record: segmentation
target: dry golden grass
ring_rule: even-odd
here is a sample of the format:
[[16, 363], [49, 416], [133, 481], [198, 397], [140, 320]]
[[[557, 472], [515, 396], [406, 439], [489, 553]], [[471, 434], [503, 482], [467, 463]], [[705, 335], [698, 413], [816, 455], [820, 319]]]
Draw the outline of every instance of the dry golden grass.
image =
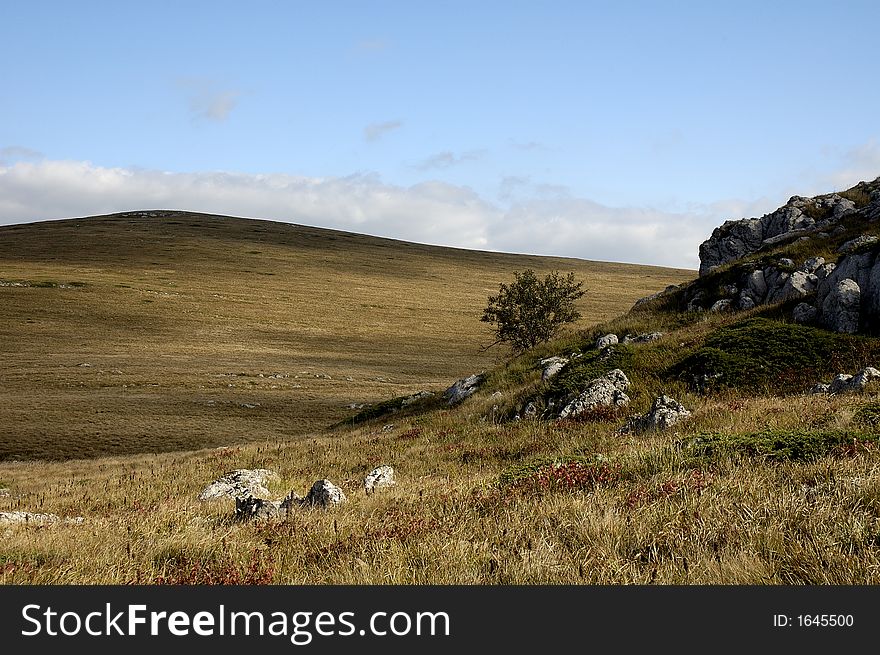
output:
[[[702, 463], [691, 461], [674, 445], [682, 436], [713, 427], [758, 428], [772, 415], [781, 427], [798, 427], [806, 420], [851, 423], [852, 398], [731, 398], [721, 400], [690, 399], [695, 417], [675, 432], [636, 437], [614, 436], [615, 425], [532, 422], [498, 425], [480, 420], [478, 398], [458, 408], [405, 421], [384, 432], [379, 425], [354, 429], [346, 437], [322, 436], [285, 442], [253, 443], [227, 449], [58, 463], [13, 463], [0, 467], [1, 482], [12, 490], [0, 509], [20, 508], [86, 518], [84, 524], [5, 528], [0, 553], [0, 581], [10, 584], [139, 583], [464, 584], [875, 584], [880, 583], [880, 452], [872, 445], [832, 453], [815, 461], [778, 463], [729, 456]], [[344, 488], [349, 502], [331, 510], [300, 510], [283, 521], [238, 523], [231, 520], [232, 501], [197, 502], [196, 495], [206, 483], [232, 468], [266, 466], [283, 474], [272, 490], [278, 498], [292, 488], [302, 494], [315, 479], [326, 476]], [[618, 477], [594, 488], [551, 490], [498, 486], [500, 473], [512, 465], [541, 456], [562, 456], [573, 452], [600, 453], [621, 468]], [[366, 497], [360, 486], [362, 476], [378, 463], [392, 464], [399, 483]]]
[[[177, 452], [121, 454], [90, 459], [0, 462], [0, 511], [21, 510], [85, 517], [82, 524], [0, 526], [0, 583], [11, 584], [232, 584], [880, 584], [880, 446], [858, 419], [857, 408], [879, 399], [876, 386], [860, 396], [757, 395], [730, 390], [704, 397], [656, 374], [663, 366], [712, 331], [740, 318], [718, 312], [676, 329], [673, 317], [651, 313], [618, 317], [600, 329], [639, 330], [656, 325], [668, 332], [661, 340], [636, 348], [632, 411], [645, 411], [655, 393], [670, 392], [693, 412], [690, 419], [663, 433], [618, 436], [622, 417], [586, 422], [531, 420], [498, 424], [491, 410], [538, 386], [540, 374], [530, 363], [542, 355], [569, 352], [585, 334], [552, 343], [493, 371], [488, 387], [455, 408], [408, 416], [401, 413], [351, 428], [318, 429], [346, 414], [339, 406], [357, 400], [378, 400], [426, 387], [440, 389], [456, 377], [493, 364], [495, 356], [477, 352], [486, 337], [477, 319], [488, 292], [517, 267], [565, 267], [609, 281], [609, 304], [586, 306], [585, 316], [610, 319], [629, 307], [633, 299], [676, 281], [675, 272], [647, 274], [643, 269], [432, 249], [336, 234], [248, 222], [192, 217], [202, 227], [173, 226], [172, 246], [147, 245], [143, 220], [129, 227], [145, 244], [123, 256], [91, 235], [73, 248], [26, 240], [2, 247], [2, 278], [86, 282], [80, 289], [2, 287], [5, 372], [0, 420], [3, 437], [49, 435], [44, 447], [82, 448], [73, 438], [108, 436], [120, 453], [137, 449], [140, 434], [154, 447], [203, 448]], [[198, 492], [216, 477], [236, 468], [271, 468], [282, 476], [270, 488], [275, 498], [306, 491], [316, 479], [329, 478], [347, 493], [348, 502], [331, 510], [297, 510], [282, 521], [236, 522], [231, 500], [199, 503]], [[745, 434], [764, 431], [844, 430], [869, 437], [799, 462], [728, 453], [697, 457], [683, 443], [704, 433]], [[570, 462], [574, 456], [597, 464], [576, 484], [542, 485], [534, 472], [542, 461]], [[394, 466], [398, 484], [366, 496], [360, 482], [379, 463]], [[82, 229], [59, 223], [38, 228], [54, 238]], [[119, 217], [93, 221], [116, 235]], [[273, 254], [255, 264], [243, 255], [250, 249]], [[593, 277], [586, 301], [598, 303], [599, 278]], [[216, 241], [199, 236], [216, 220]], [[254, 247], [256, 229], [271, 230], [265, 241]], [[149, 261], [164, 262], [163, 283]], [[253, 412], [236, 405], [260, 402]], [[289, 378], [258, 377], [288, 371]]]
[[181, 450], [263, 440], [286, 440], [323, 428], [353, 413], [346, 405], [377, 402], [423, 389], [442, 390], [458, 378], [492, 366], [505, 351], [480, 349], [492, 341], [487, 325], [478, 320], [489, 296], [518, 269], [574, 271], [589, 290], [580, 303], [582, 327], [608, 319], [628, 309], [636, 299], [693, 277], [692, 271], [567, 259], [502, 254], [434, 247], [273, 222], [176, 212], [151, 217], [126, 214], [0, 228], [0, 285], [26, 281], [33, 286], [0, 286], [0, 459], [90, 457], [95, 455]]

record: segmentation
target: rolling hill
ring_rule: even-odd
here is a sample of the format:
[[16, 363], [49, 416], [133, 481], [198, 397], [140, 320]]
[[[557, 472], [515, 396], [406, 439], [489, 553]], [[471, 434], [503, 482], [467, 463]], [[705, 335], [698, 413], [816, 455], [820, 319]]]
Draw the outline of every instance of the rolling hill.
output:
[[493, 366], [506, 352], [480, 349], [491, 341], [486, 325], [478, 321], [487, 298], [518, 269], [574, 271], [589, 291], [580, 303], [583, 328], [625, 312], [636, 299], [694, 277], [694, 271], [436, 247], [284, 223], [173, 211], [140, 211], [111, 215], [1, 227], [0, 236], [0, 459], [66, 459], [100, 455], [193, 449], [304, 435], [355, 414], [360, 406], [425, 389], [439, 391], [459, 377]]

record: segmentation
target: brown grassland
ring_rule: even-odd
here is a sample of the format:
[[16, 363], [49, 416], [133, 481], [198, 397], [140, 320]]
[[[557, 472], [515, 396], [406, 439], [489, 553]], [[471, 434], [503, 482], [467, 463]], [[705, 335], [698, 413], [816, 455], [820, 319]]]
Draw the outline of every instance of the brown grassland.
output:
[[[9, 490], [0, 508], [85, 517], [84, 523], [0, 527], [0, 582], [8, 584], [564, 584], [880, 584], [880, 451], [875, 436], [877, 391], [856, 397], [811, 396], [774, 387], [722, 389], [703, 396], [664, 372], [713, 334], [763, 313], [680, 315], [653, 307], [625, 314], [636, 298], [695, 277], [692, 271], [440, 249], [298, 227], [187, 214], [155, 219], [115, 216], [0, 229], [0, 281], [31, 281], [28, 287], [0, 287], [3, 375], [0, 381], [0, 486]], [[675, 396], [694, 414], [668, 432], [619, 436], [620, 415], [599, 414], [582, 421], [501, 420], [500, 413], [543, 385], [536, 363], [542, 356], [588, 349], [599, 332], [642, 332], [665, 331], [660, 341], [630, 347], [633, 412], [643, 412], [660, 391]], [[572, 270], [586, 281], [582, 324], [562, 339], [508, 361], [479, 347], [490, 340], [479, 316], [488, 296], [517, 269]], [[326, 477], [344, 489], [349, 501], [331, 510], [296, 510], [283, 521], [234, 522], [231, 501], [202, 504], [195, 497], [208, 482], [234, 468], [273, 468], [282, 478], [270, 487], [276, 499]], [[441, 390], [454, 379], [483, 368], [491, 372], [485, 388], [456, 408], [437, 406], [327, 430], [327, 425], [351, 415], [348, 402], [376, 402], [422, 389]], [[367, 496], [360, 485], [365, 474], [383, 462], [396, 468], [397, 485]], [[879, 352], [876, 338], [847, 342], [846, 366], [866, 363]], [[700, 449], [706, 434], [743, 439], [749, 448]], [[816, 381], [785, 370], [786, 383], [798, 388]], [[755, 446], [755, 434], [784, 435], [771, 447]], [[829, 377], [838, 360], [809, 372]]]

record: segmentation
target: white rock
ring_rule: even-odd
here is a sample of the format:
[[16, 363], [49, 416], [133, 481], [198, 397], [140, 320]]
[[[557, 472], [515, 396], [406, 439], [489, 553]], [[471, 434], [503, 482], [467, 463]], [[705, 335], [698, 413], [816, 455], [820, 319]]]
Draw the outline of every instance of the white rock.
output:
[[380, 465], [372, 470], [364, 479], [363, 483], [365, 492], [368, 496], [376, 489], [383, 487], [391, 486], [396, 484], [394, 477], [394, 469], [388, 465]]

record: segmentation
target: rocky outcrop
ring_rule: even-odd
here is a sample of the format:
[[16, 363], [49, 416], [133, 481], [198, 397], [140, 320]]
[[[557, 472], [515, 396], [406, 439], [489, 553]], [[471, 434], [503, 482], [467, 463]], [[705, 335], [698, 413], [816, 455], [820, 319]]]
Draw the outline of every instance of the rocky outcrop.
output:
[[279, 475], [273, 471], [265, 469], [239, 469], [227, 473], [214, 481], [202, 490], [198, 497], [199, 501], [207, 501], [228, 496], [233, 498], [240, 499], [255, 497], [266, 498], [271, 494], [265, 485], [271, 480], [279, 480]]
[[448, 405], [451, 406], [458, 404], [476, 392], [485, 380], [485, 375], [481, 373], [463, 378], [457, 381], [444, 392], [444, 397]]
[[782, 207], [761, 217], [727, 221], [714, 230], [710, 238], [701, 244], [699, 252], [701, 262], [699, 272], [702, 277], [719, 266], [758, 252], [762, 247], [775, 245], [834, 225], [843, 217], [855, 211], [856, 207], [852, 201], [837, 194], [812, 198], [794, 196]]
[[558, 415], [561, 419], [572, 417], [601, 405], [612, 406], [623, 406], [628, 405], [630, 400], [626, 393], [630, 385], [629, 380], [622, 370], [614, 369], [602, 377], [594, 379], [588, 382], [584, 390], [565, 405]]
[[665, 429], [690, 416], [691, 412], [671, 397], [662, 395], [655, 399], [650, 410], [644, 415], [633, 418], [621, 429], [621, 433], [640, 433]]
[[812, 393], [817, 394], [830, 394], [855, 393], [863, 391], [867, 385], [871, 380], [880, 378], [880, 371], [872, 367], [867, 367], [854, 375], [844, 374], [837, 374], [830, 384], [820, 383], [813, 388]]
[[394, 469], [388, 465], [381, 465], [373, 469], [364, 479], [363, 484], [366, 495], [369, 495], [379, 488], [384, 487], [392, 486], [396, 484], [394, 477]]

